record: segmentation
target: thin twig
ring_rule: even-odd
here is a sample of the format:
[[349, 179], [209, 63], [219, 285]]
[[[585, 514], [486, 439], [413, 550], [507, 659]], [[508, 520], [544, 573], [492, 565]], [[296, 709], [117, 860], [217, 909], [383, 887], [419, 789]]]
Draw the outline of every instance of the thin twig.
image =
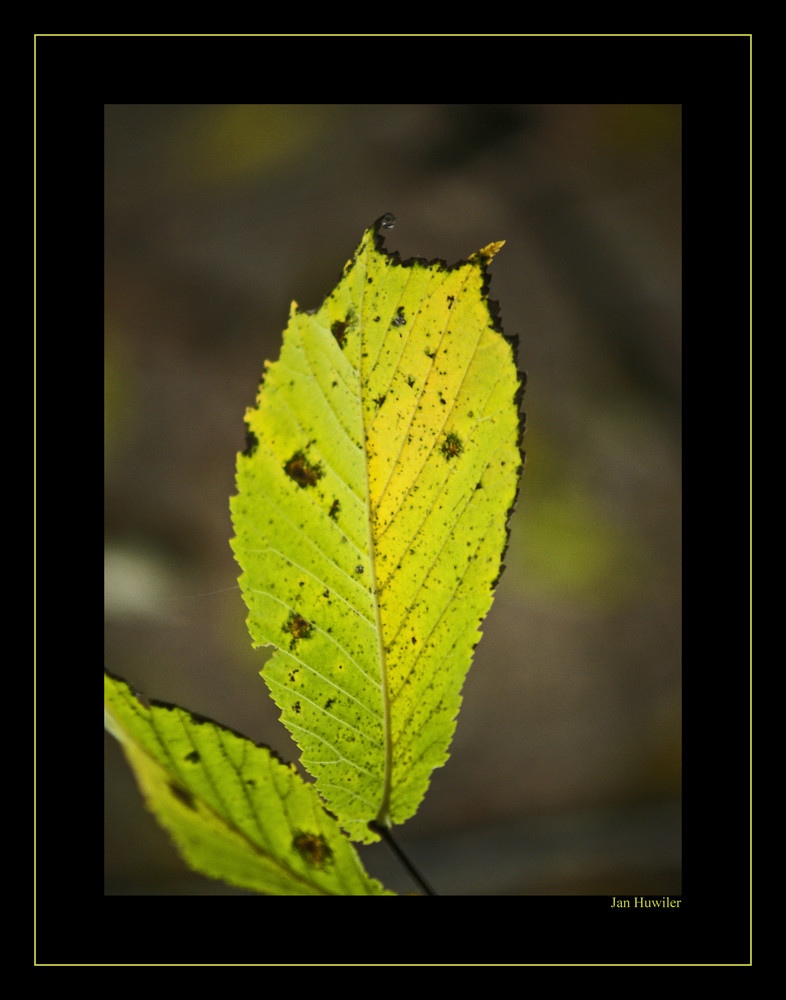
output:
[[388, 827], [371, 820], [368, 825], [371, 830], [381, 835], [402, 865], [403, 865], [415, 882], [420, 886], [427, 895], [437, 895], [401, 849], [394, 839]]

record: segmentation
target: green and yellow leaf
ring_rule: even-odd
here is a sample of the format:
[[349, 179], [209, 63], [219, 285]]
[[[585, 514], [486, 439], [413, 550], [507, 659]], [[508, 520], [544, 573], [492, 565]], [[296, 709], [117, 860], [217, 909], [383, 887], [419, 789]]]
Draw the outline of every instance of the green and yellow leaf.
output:
[[149, 808], [171, 836], [185, 861], [198, 872], [259, 893], [282, 895], [367, 895], [390, 894], [366, 874], [352, 845], [323, 806], [313, 786], [305, 782], [293, 766], [282, 763], [273, 752], [217, 724], [174, 705], [153, 702], [146, 708], [125, 682], [105, 673], [105, 726], [120, 743]]
[[231, 499], [235, 551], [253, 644], [278, 647], [262, 673], [321, 795], [350, 836], [366, 843], [379, 838], [367, 823], [401, 824], [416, 812], [435, 768], [446, 762], [461, 701], [461, 689], [498, 579], [521, 463], [517, 398], [520, 385], [511, 344], [503, 335], [487, 296], [487, 265], [502, 244], [494, 243], [457, 265], [401, 259], [383, 249], [381, 231], [393, 224], [388, 215], [366, 232], [337, 286], [316, 311], [303, 312], [293, 303], [279, 361], [266, 365], [256, 407], [247, 411], [248, 446], [237, 462], [237, 495]]

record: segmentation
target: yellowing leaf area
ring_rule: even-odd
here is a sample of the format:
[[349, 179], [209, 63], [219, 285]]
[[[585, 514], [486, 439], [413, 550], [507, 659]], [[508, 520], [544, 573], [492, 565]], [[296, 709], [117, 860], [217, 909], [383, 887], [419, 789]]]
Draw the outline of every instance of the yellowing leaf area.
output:
[[404, 261], [383, 248], [383, 234], [394, 222], [386, 215], [367, 231], [338, 284], [316, 311], [303, 312], [293, 302], [279, 360], [266, 365], [256, 407], [247, 411], [248, 447], [237, 459], [237, 495], [231, 499], [235, 555], [243, 571], [240, 579], [253, 643], [277, 648], [261, 672], [325, 804], [353, 839], [368, 842], [379, 839], [368, 823], [401, 824], [416, 812], [435, 769], [447, 760], [466, 674], [498, 579], [522, 461], [517, 400], [521, 387], [511, 344], [503, 335], [487, 293], [487, 265], [503, 244], [492, 244], [455, 266], [415, 259]]

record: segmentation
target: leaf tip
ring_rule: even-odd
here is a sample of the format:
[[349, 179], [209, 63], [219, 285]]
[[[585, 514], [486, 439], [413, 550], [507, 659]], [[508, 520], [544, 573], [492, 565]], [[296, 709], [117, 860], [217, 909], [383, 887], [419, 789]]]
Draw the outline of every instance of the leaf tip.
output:
[[499, 240], [491, 243], [470, 256], [468, 261], [479, 261], [485, 264], [489, 264], [493, 258], [505, 244], [506, 240]]

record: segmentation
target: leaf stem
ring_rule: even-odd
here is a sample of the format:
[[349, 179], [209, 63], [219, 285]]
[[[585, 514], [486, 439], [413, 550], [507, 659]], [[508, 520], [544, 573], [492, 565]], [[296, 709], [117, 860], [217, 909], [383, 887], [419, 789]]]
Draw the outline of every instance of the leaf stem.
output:
[[433, 896], [437, 894], [431, 887], [407, 857], [394, 839], [388, 827], [381, 824], [373, 820], [368, 823], [369, 828], [373, 831], [381, 835], [399, 861], [408, 872], [413, 879], [423, 890], [425, 894]]

